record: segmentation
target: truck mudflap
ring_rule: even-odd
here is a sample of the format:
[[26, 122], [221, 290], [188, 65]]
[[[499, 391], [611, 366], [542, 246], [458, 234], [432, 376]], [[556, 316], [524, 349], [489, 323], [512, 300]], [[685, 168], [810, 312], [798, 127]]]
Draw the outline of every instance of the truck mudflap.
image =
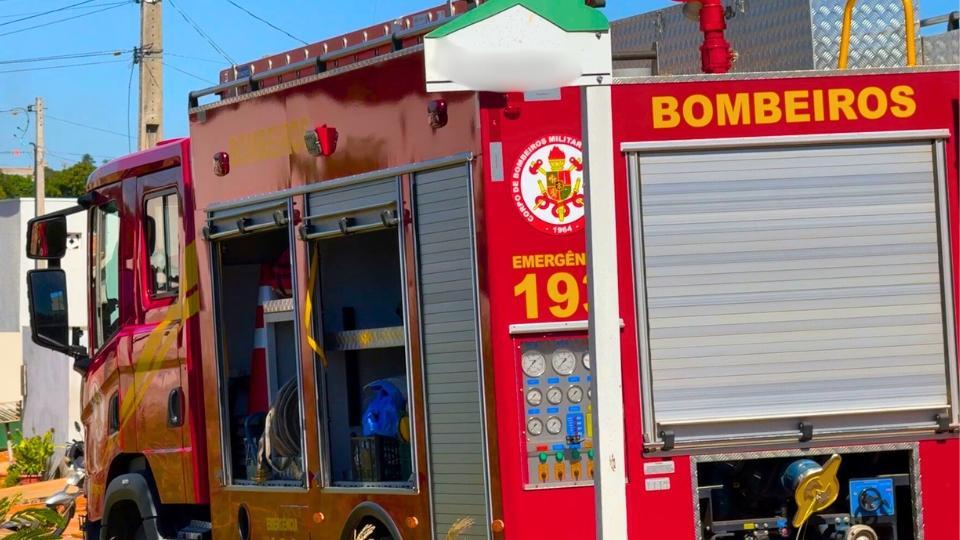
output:
[[160, 536], [156, 521], [159, 514], [153, 495], [153, 491], [147, 478], [138, 473], [129, 473], [118, 476], [111, 481], [106, 491], [103, 517], [99, 530], [99, 540], [109, 540], [107, 536], [110, 529], [108, 521], [112, 515], [112, 510], [115, 505], [123, 501], [131, 501], [137, 506], [142, 522], [142, 535], [135, 536], [135, 540], [160, 540]]
[[378, 526], [374, 534], [380, 536], [371, 536], [377, 539], [384, 538], [383, 533], [387, 531], [394, 540], [402, 540], [402, 536], [392, 518], [377, 504], [368, 501], [360, 504], [355, 508], [348, 517], [344, 528], [340, 536], [340, 540], [352, 540], [356, 529], [360, 528], [363, 523], [375, 520], [381, 523], [382, 527]]

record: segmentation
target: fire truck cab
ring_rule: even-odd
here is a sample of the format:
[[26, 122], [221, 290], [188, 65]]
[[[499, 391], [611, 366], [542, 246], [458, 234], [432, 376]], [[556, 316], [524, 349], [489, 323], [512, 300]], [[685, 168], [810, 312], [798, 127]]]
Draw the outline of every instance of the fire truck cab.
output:
[[[959, 56], [955, 16], [936, 20], [952, 29], [904, 47], [905, 26], [925, 26], [908, 2], [856, 12], [853, 31], [873, 32], [841, 53], [844, 8], [839, 0], [780, 0], [759, 5], [736, 0], [723, 11], [736, 59], [732, 73], [701, 75], [697, 11], [687, 4], [612, 22], [615, 69], [613, 87], [617, 252], [588, 255], [585, 242], [582, 109], [576, 87], [525, 93], [425, 92], [423, 36], [484, 3], [456, 2], [220, 72], [221, 84], [189, 94], [190, 135], [113, 161], [95, 170], [76, 209], [33, 219], [28, 230], [28, 255], [51, 266], [27, 274], [33, 341], [71, 356], [84, 379], [82, 401], [88, 473], [85, 539], [198, 539], [587, 539], [595, 537], [594, 470], [606, 464], [594, 453], [592, 363], [620, 362], [623, 373], [629, 537], [656, 535], [681, 540], [889, 540], [954, 538], [960, 487], [960, 411], [956, 323]], [[621, 358], [590, 358], [586, 265], [597, 256], [618, 257], [621, 319]], [[85, 346], [68, 339], [62, 258], [69, 212], [88, 212], [91, 334]], [[538, 0], [516, 0], [532, 25], [549, 24]]]

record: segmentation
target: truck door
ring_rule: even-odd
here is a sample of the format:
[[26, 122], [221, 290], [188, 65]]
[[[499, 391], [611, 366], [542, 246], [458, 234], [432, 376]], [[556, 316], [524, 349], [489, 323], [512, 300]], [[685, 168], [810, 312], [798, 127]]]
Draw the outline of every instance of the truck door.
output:
[[183, 235], [181, 212], [181, 168], [177, 166], [142, 176], [137, 179], [138, 225], [137, 253], [135, 268], [142, 308], [139, 312], [138, 330], [133, 341], [134, 384], [136, 395], [137, 440], [139, 451], [146, 455], [156, 481], [161, 500], [165, 503], [186, 502], [187, 493], [193, 493], [186, 485], [184, 471], [190, 457], [184, 443], [184, 431], [187, 395], [181, 385], [186, 378], [186, 355], [180, 281]]

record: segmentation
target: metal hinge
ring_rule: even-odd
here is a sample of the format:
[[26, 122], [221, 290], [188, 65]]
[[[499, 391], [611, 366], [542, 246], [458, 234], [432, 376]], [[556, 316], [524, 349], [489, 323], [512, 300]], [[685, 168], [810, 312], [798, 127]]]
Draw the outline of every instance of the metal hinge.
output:
[[813, 425], [801, 422], [798, 426], [798, 428], [801, 434], [799, 438], [799, 442], [807, 442], [813, 440]]

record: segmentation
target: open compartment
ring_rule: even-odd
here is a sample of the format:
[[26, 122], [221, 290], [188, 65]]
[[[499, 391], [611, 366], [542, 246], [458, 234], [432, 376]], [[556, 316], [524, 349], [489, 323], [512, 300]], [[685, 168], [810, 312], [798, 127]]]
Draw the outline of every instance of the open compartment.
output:
[[[876, 447], [868, 447], [766, 452], [744, 455], [714, 455], [694, 457], [694, 468], [698, 497], [700, 538], [721, 538], [733, 540], [818, 540], [857, 538], [884, 540], [901, 540], [913, 538], [919, 509], [916, 447], [910, 443]], [[647, 478], [647, 485], [658, 480]]]
[[214, 243], [218, 263], [214, 284], [219, 303], [218, 318], [222, 386], [225, 390], [223, 424], [229, 431], [224, 434], [224, 454], [229, 461], [230, 479], [233, 485], [303, 486], [302, 420], [298, 371], [297, 332], [292, 285], [293, 277], [288, 228], [282, 227], [267, 231], [237, 235]]
[[326, 235], [313, 244], [312, 255], [317, 258], [318, 269], [314, 293], [319, 299], [321, 311], [317, 330], [322, 329], [326, 366], [318, 369], [324, 394], [323, 400], [328, 464], [327, 485], [334, 487], [367, 488], [412, 488], [412, 474], [409, 393], [409, 368], [404, 280], [399, 236], [396, 227], [382, 227], [358, 233]]

